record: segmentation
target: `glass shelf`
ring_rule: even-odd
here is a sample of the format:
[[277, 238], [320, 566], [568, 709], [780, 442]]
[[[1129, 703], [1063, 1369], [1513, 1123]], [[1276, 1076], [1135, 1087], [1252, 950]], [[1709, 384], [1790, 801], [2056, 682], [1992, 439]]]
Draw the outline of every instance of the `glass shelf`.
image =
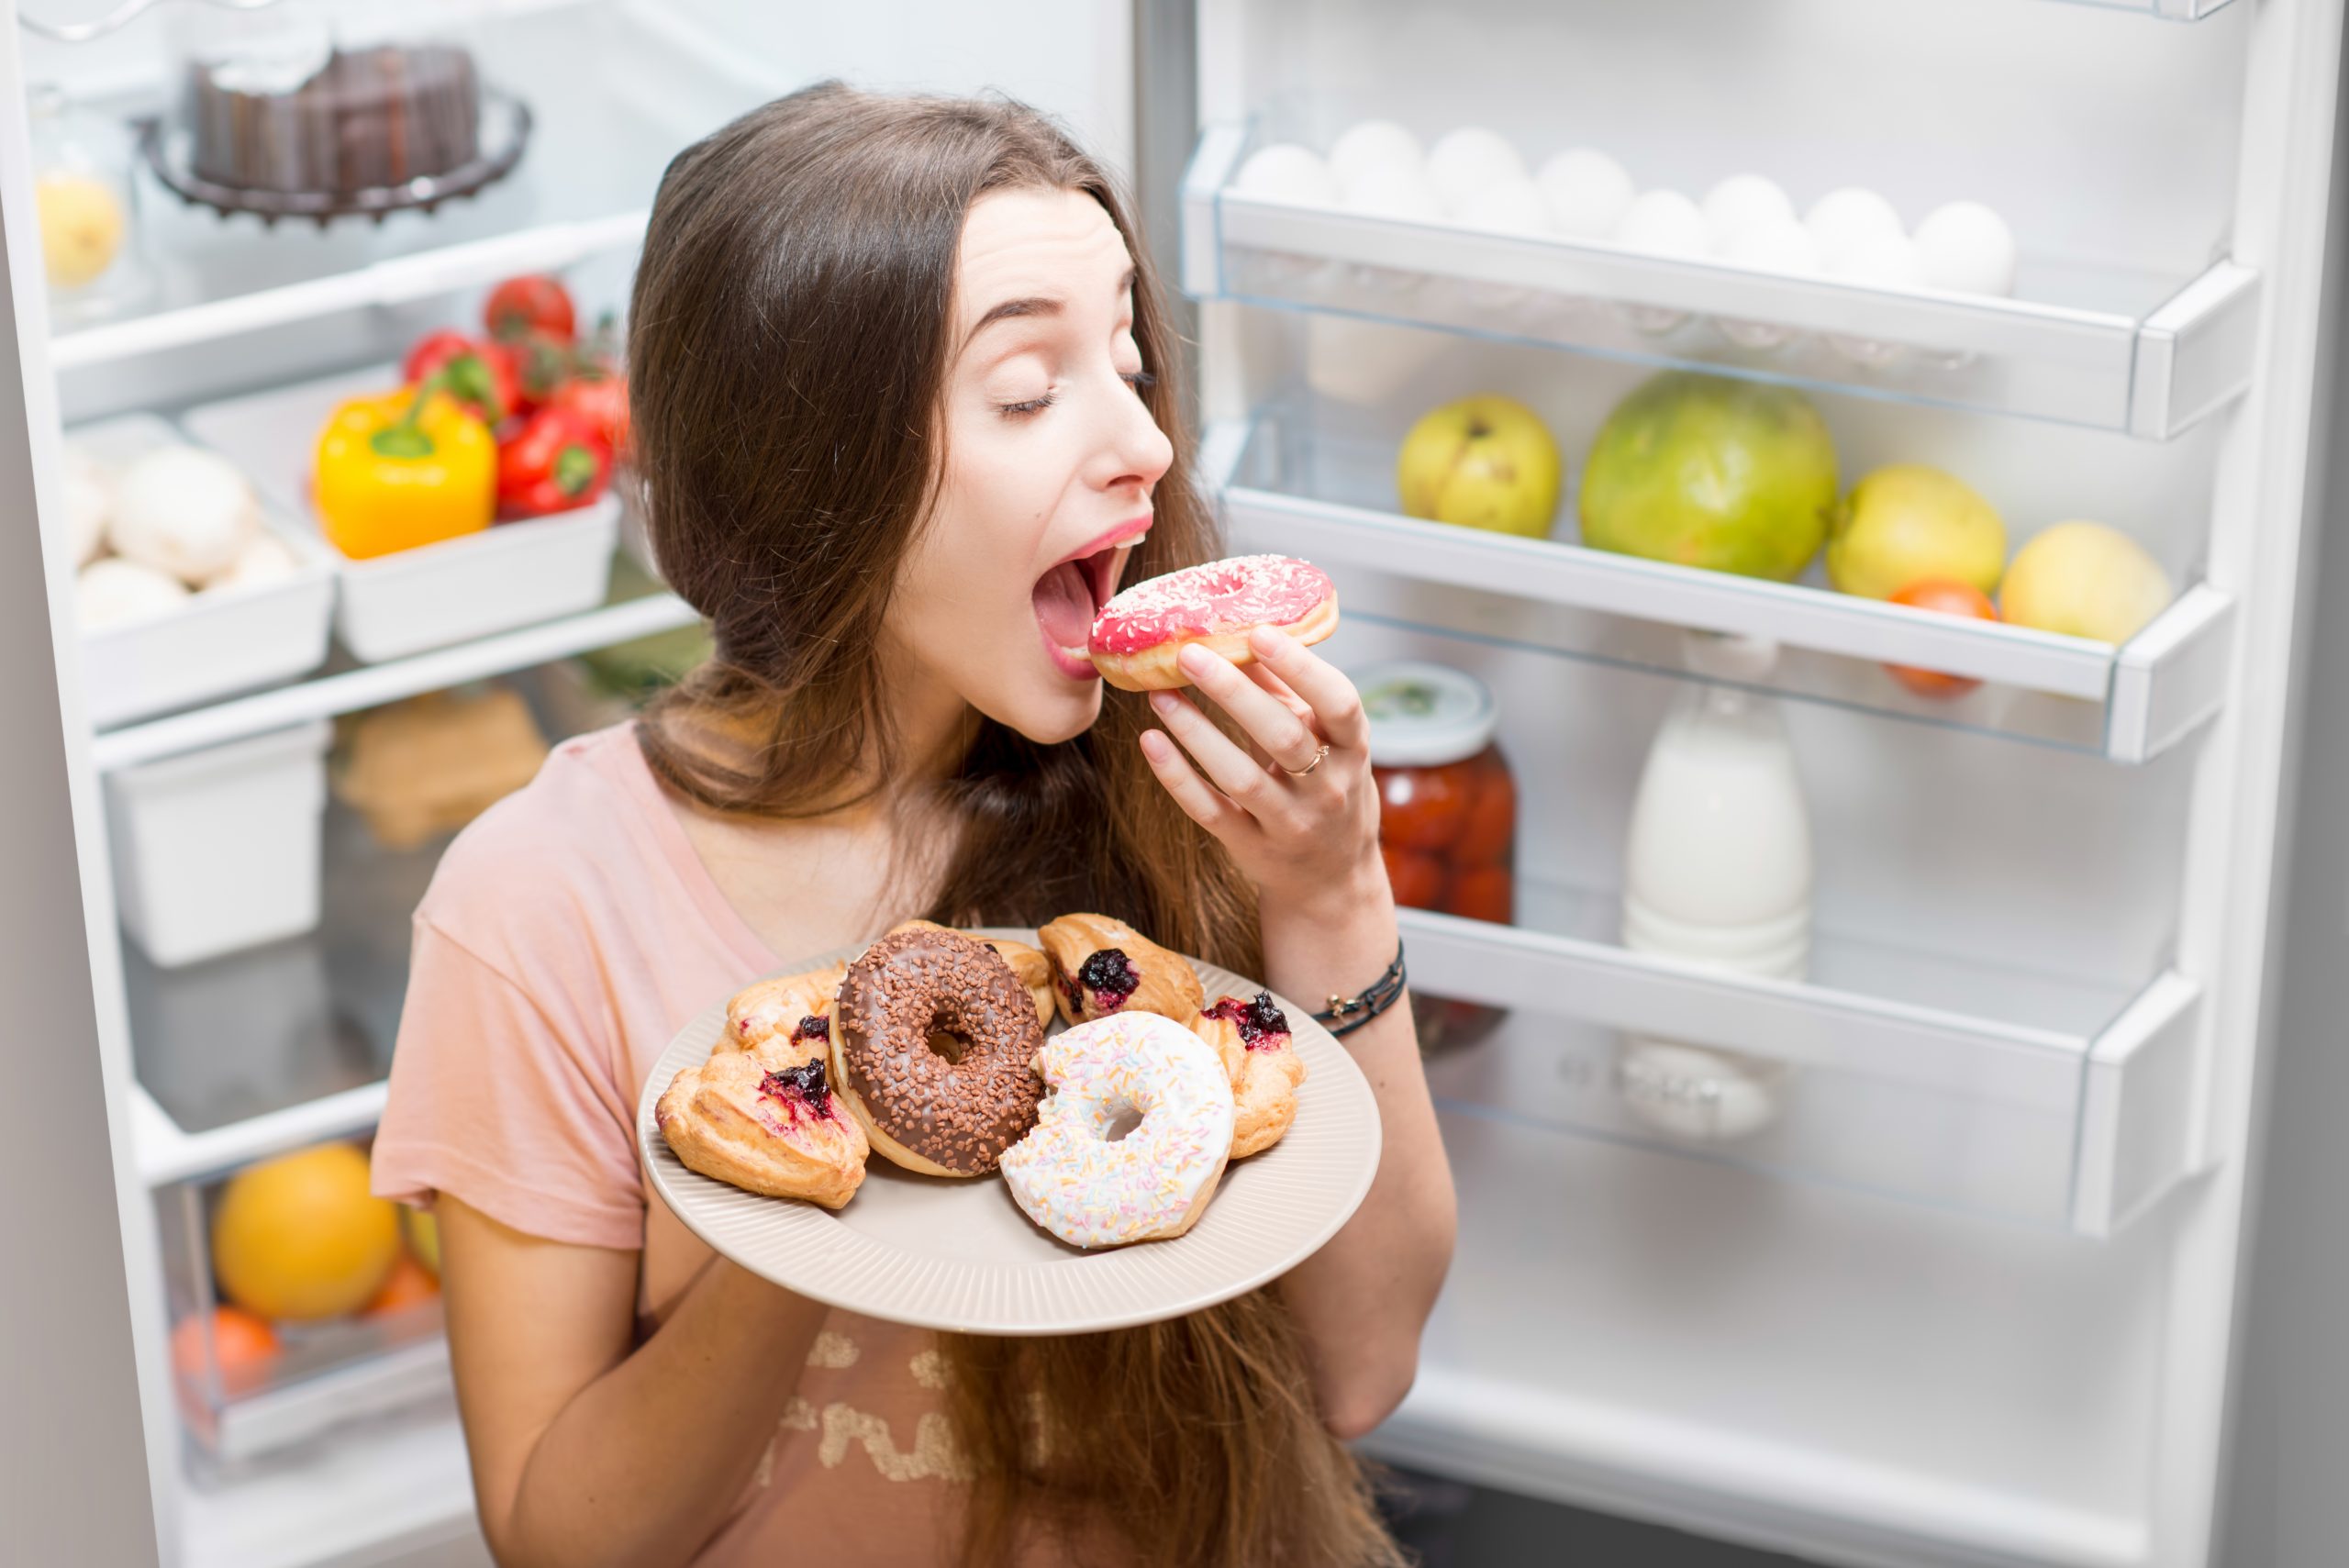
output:
[[1402, 914], [1415, 990], [1511, 1010], [1497, 1032], [1480, 1043], [1431, 1058], [1427, 1073], [1440, 1106], [1457, 1116], [1628, 1142], [2012, 1221], [2108, 1237], [2186, 1174], [2199, 986], [2166, 970], [2134, 989], [2031, 973], [1816, 931], [1809, 982], [1753, 981], [1631, 951], [1615, 944], [1616, 897], [1520, 877], [1520, 923], [1506, 928], [1411, 909]]
[[[538, 127], [516, 172], [475, 196], [375, 223], [348, 218], [324, 228], [288, 221], [264, 232], [257, 219], [226, 220], [207, 208], [187, 206], [150, 178], [139, 194], [157, 285], [132, 310], [56, 336], [50, 363], [64, 372], [353, 308], [395, 306], [525, 272], [565, 268], [593, 254], [635, 247], [661, 173], [678, 148], [789, 84], [763, 77], [749, 61], [651, 6], [533, 6], [482, 17], [474, 34], [485, 76], [529, 105]], [[140, 108], [151, 108], [177, 88], [177, 83], [147, 83]]]
[[[2234, 612], [2231, 595], [2196, 584], [2134, 639], [2120, 647], [1998, 623], [1965, 619], [1843, 595], [1812, 583], [1782, 584], [1663, 563], [1586, 548], [1567, 539], [1528, 539], [1418, 520], [1394, 511], [1394, 439], [1331, 434], [1305, 421], [1268, 418], [1214, 426], [1202, 450], [1201, 473], [1219, 491], [1233, 548], [1303, 555], [1333, 573], [1346, 614], [1428, 627], [1471, 638], [1676, 674], [1688, 673], [1682, 628], [1770, 639], [1783, 649], [1767, 689], [1787, 695], [2102, 754], [2117, 762], [2143, 762], [2188, 735], [2221, 706], [2228, 675]], [[1986, 683], [1953, 699], [1919, 696], [1890, 675], [1885, 664], [1943, 672]]]
[[1252, 143], [1249, 128], [1221, 124], [1203, 133], [1182, 187], [1182, 279], [1194, 297], [1408, 325], [1906, 400], [2065, 422], [2166, 439], [2233, 399], [2249, 384], [2257, 323], [2258, 274], [2223, 259], [2196, 276], [2174, 277], [2024, 256], [2015, 298], [1877, 288], [1622, 248], [1397, 219], [1239, 193], [1229, 183]]

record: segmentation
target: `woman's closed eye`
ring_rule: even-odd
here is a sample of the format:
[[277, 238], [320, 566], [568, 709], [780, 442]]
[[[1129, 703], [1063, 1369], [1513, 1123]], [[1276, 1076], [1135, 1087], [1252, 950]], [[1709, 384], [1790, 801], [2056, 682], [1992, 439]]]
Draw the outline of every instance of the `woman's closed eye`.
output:
[[[997, 412], [1007, 417], [1017, 418], [1033, 415], [1052, 406], [1058, 399], [1057, 389], [1049, 389], [1038, 396], [1019, 401], [996, 404]], [[1155, 376], [1145, 369], [1130, 373], [1119, 373], [1121, 379], [1139, 395], [1154, 384]]]

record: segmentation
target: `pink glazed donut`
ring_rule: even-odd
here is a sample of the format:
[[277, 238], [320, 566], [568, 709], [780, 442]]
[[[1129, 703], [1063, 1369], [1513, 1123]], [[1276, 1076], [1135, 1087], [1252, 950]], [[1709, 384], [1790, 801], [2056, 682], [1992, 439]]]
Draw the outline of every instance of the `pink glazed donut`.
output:
[[1327, 574], [1305, 561], [1275, 554], [1232, 558], [1185, 569], [1140, 583], [1117, 595], [1101, 610], [1091, 629], [1088, 652], [1096, 668], [1108, 684], [1129, 691], [1168, 690], [1190, 684], [1175, 663], [1184, 646], [1202, 642], [1239, 666], [1254, 661], [1246, 640], [1250, 631], [1259, 625], [1277, 627], [1305, 644], [1318, 643], [1334, 632], [1340, 617], [1336, 592]]

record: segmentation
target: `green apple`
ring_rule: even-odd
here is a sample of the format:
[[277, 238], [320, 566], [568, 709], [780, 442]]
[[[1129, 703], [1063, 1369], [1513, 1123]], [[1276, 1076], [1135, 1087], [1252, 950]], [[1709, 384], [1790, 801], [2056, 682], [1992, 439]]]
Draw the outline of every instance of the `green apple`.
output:
[[2056, 523], [2028, 540], [2007, 569], [1999, 608], [2009, 623], [2114, 644], [2125, 642], [2168, 606], [2175, 594], [2166, 573], [2144, 549], [2118, 529], [2089, 521], [2074, 520]]
[[1939, 469], [1914, 463], [1880, 467], [1858, 482], [1830, 517], [1825, 567], [1831, 584], [1843, 593], [1884, 600], [1920, 582], [1958, 582], [1987, 595], [1998, 587], [2006, 556], [2006, 529], [1998, 510], [1962, 481]]
[[1686, 566], [1787, 582], [1799, 574], [1820, 549], [1839, 477], [1831, 436], [1816, 407], [1801, 394], [1787, 388], [1675, 371], [1652, 377], [1617, 405], [1594, 441], [1583, 471], [1579, 502], [1583, 541], [1586, 546]]
[[1558, 447], [1538, 417], [1521, 404], [1498, 395], [1481, 395], [1438, 407], [1419, 419], [1403, 441], [1396, 476], [1405, 514], [1458, 526], [1535, 538], [1546, 538], [1560, 497], [1562, 461]]

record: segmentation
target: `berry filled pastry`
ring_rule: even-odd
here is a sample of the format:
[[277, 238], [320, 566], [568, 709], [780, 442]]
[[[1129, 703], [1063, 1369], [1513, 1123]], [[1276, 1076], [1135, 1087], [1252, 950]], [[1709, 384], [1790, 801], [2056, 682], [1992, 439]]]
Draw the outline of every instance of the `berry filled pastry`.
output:
[[770, 1068], [780, 1069], [829, 1055], [829, 1022], [847, 965], [836, 963], [807, 973], [762, 981], [741, 991], [729, 1002], [726, 1026], [714, 1053], [756, 1051]]
[[810, 1201], [834, 1210], [845, 1206], [862, 1183], [870, 1147], [865, 1132], [829, 1086], [827, 1065], [820, 1057], [777, 1072], [765, 1065], [756, 1050], [724, 1051], [680, 1072], [655, 1106], [655, 1121], [666, 1142], [690, 1170], [756, 1194]]
[[1072, 1025], [1125, 1011], [1152, 1013], [1189, 1028], [1201, 1010], [1204, 990], [1187, 960], [1155, 944], [1121, 921], [1099, 914], [1081, 913], [1063, 916], [1040, 929], [1039, 941], [1050, 963], [1055, 997], [1063, 1018]]
[[1259, 1152], [1278, 1141], [1294, 1121], [1297, 1106], [1296, 1090], [1306, 1081], [1307, 1065], [1294, 1048], [1288, 1019], [1268, 993], [1258, 992], [1253, 998], [1224, 995], [1200, 1012], [1193, 1026], [1198, 1036], [1218, 1051], [1229, 1076], [1236, 1101], [1231, 1158], [1236, 1160]]

